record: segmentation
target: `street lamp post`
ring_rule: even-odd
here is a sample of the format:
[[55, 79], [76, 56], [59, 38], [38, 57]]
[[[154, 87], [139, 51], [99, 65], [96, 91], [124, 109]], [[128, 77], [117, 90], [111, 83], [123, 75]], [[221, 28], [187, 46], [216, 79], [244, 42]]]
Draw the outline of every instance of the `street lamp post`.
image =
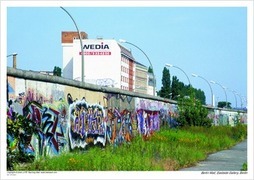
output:
[[243, 104], [241, 95], [238, 93], [235, 94], [238, 95], [240, 97], [241, 103], [241, 109], [243, 105]]
[[247, 107], [247, 101], [246, 97], [244, 96], [242, 96], [243, 101], [246, 103], [246, 106], [244, 107]]
[[234, 94], [235, 102], [235, 108], [237, 108], [237, 101], [236, 92], [235, 91], [228, 88], [226, 88]]
[[210, 88], [211, 92], [211, 103], [213, 107], [214, 105], [213, 97], [213, 93], [210, 83], [207, 81], [209, 80], [207, 80], [203, 77], [199, 75], [192, 73], [193, 78], [194, 77], [198, 77], [206, 81]]
[[226, 109], [228, 106], [227, 98], [226, 89], [225, 91], [226, 87], [223, 86], [217, 82], [213, 81], [210, 81], [211, 83], [219, 85], [223, 90], [225, 94], [226, 102]]
[[16, 59], [17, 53], [13, 53], [6, 56], [8, 57], [13, 56], [13, 68], [15, 68], [16, 70], [17, 64]]
[[190, 80], [188, 76], [187, 75], [184, 70], [177, 66], [170, 64], [166, 64], [167, 67], [174, 67], [180, 70], [184, 73], [188, 80], [190, 87], [191, 85]]
[[141, 51], [145, 56], [148, 60], [152, 69], [152, 73], [154, 77], [153, 78], [153, 94], [155, 97], [155, 91], [156, 83], [156, 79], [153, 66], [149, 58], [146, 54], [141, 48], [134, 44], [122, 39], [119, 39], [119, 42], [122, 43], [126, 43], [131, 45], [135, 47]]
[[74, 19], [68, 11], [64, 8], [60, 6], [60, 8], [66, 12], [72, 20], [75, 26], [78, 33], [79, 38], [80, 42], [81, 52], [81, 67], [82, 65], [81, 70], [82, 73], [81, 78], [82, 82], [84, 82], [84, 56], [83, 45], [81, 37], [81, 34], [76, 23]]

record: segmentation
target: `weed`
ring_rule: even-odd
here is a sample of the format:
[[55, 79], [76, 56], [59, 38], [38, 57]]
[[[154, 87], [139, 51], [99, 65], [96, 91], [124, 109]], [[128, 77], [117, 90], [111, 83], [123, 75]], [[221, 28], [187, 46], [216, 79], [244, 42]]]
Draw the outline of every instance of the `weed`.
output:
[[247, 163], [243, 163], [241, 171], [247, 171], [248, 170], [247, 165]]
[[[232, 127], [228, 126], [207, 128], [205, 127], [191, 127], [193, 126], [177, 129], [162, 129], [154, 134], [149, 140], [145, 141], [139, 136], [135, 137], [130, 144], [123, 144], [119, 147], [107, 146], [103, 149], [96, 147], [90, 148], [84, 152], [77, 151], [66, 153], [56, 156], [50, 158], [44, 157], [26, 165], [27, 166], [18, 166], [16, 170], [39, 170], [62, 171], [144, 171], [173, 171], [190, 166], [206, 158], [209, 153], [229, 148], [234, 145], [247, 135], [247, 126], [241, 126]], [[245, 169], [245, 165], [243, 165], [243, 169]]]

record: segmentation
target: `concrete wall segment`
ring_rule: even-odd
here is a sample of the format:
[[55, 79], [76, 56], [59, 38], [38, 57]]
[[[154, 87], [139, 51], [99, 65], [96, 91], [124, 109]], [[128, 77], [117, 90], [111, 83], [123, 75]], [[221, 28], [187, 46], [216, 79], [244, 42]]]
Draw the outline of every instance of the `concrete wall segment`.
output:
[[[100, 86], [54, 76], [16, 69], [8, 68], [7, 73], [8, 96], [7, 97], [8, 108], [7, 117], [11, 119], [14, 111], [36, 122], [39, 129], [38, 134], [40, 138], [31, 137], [30, 146], [24, 149], [25, 153], [31, 153], [36, 157], [45, 154], [49, 155], [58, 154], [64, 151], [78, 147], [84, 148], [90, 143], [101, 143], [105, 146], [106, 142], [116, 145], [120, 144], [125, 141], [129, 142], [135, 135], [139, 134], [146, 137], [158, 130], [164, 125], [171, 127], [176, 126], [175, 121], [178, 116], [177, 105], [175, 101], [158, 97], [107, 87]], [[206, 107], [209, 109], [209, 117], [213, 120], [215, 125], [235, 125], [236, 117], [242, 123], [247, 124], [247, 112], [235, 112], [232, 110], [218, 109]], [[34, 150], [28, 149], [32, 146]]]
[[56, 76], [47, 75], [24, 70], [16, 69], [8, 67], [7, 70], [7, 76], [20, 78], [28, 80], [34, 80], [38, 81], [55, 83], [78, 88], [81, 88], [93, 91], [116, 94], [120, 94], [135, 97], [145, 98], [148, 99], [160, 101], [168, 103], [176, 104], [178, 102], [171, 100], [155, 96], [143, 94], [140, 93], [127, 91], [115, 88], [107, 87], [103, 87], [96, 85], [73, 80], [72, 79], [68, 79]]

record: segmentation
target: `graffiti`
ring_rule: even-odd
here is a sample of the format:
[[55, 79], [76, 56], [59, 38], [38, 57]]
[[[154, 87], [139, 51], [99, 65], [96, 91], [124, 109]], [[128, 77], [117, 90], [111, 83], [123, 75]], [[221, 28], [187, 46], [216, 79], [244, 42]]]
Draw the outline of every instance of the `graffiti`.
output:
[[86, 102], [84, 97], [82, 100], [72, 101], [72, 97], [69, 93], [67, 96], [69, 104], [69, 115], [70, 121], [69, 128], [70, 146], [72, 150], [76, 147], [80, 147], [84, 148], [90, 143], [96, 144], [99, 142], [104, 146], [105, 146], [106, 140], [106, 130], [105, 113], [102, 106], [98, 105], [90, 105]]
[[243, 113], [240, 113], [239, 117], [240, 116], [239, 118], [240, 122], [241, 123], [247, 124], [247, 114]]
[[135, 98], [135, 105], [136, 109], [140, 109], [152, 111], [160, 111], [162, 109], [167, 109], [168, 111], [169, 107], [169, 104], [164, 103], [159, 101], [150, 100], [138, 98]]
[[103, 79], [97, 79], [96, 82], [97, 85], [105, 87], [114, 87], [116, 83], [113, 79], [107, 78]]
[[17, 103], [22, 104], [24, 106], [30, 102], [38, 102], [39, 104], [50, 103], [48, 104], [53, 104], [53, 98], [51, 95], [50, 98], [47, 98], [43, 95], [39, 93], [35, 92], [33, 92], [35, 91], [30, 89], [26, 92], [20, 92], [19, 91], [18, 96], [17, 95], [14, 99], [10, 99]]
[[[16, 130], [21, 136], [20, 140], [14, 138], [14, 134], [7, 134], [8, 144], [12, 150], [19, 149], [26, 154], [30, 154], [39, 157], [45, 155], [56, 155], [77, 148], [85, 148], [91, 145], [98, 145], [105, 146], [107, 145], [118, 146], [124, 143], [130, 143], [135, 136], [142, 136], [144, 139], [151, 136], [155, 131], [159, 131], [162, 126], [173, 128], [177, 126], [178, 110], [177, 105], [164, 102], [158, 100], [154, 100], [113, 93], [107, 93], [99, 92], [99, 98], [90, 95], [90, 90], [80, 89], [52, 83], [46, 83], [34, 81], [28, 81], [23, 79], [13, 78], [11, 84], [7, 83], [7, 116], [8, 122], [15, 122], [17, 115], [22, 115], [24, 125], [33, 126], [36, 132], [30, 133], [25, 130], [20, 129]], [[213, 119], [215, 125], [234, 125], [238, 122], [243, 123], [247, 123], [247, 113], [242, 113], [230, 112], [225, 110], [209, 109], [208, 118]], [[95, 102], [99, 102], [103, 99], [103, 106], [95, 103], [90, 103], [86, 99], [80, 95], [85, 94]], [[79, 98], [74, 99], [69, 92], [77, 93]], [[102, 85], [108, 86], [109, 82], [103, 81]]]
[[219, 121], [219, 113], [215, 111], [211, 110], [208, 112], [208, 113], [207, 117], [213, 121], [211, 122], [215, 125], [218, 125]]
[[21, 92], [23, 93], [19, 93], [17, 97], [13, 98], [8, 98], [7, 104], [8, 102], [8, 107], [10, 107], [10, 105], [14, 105], [16, 103], [20, 105], [21, 104], [24, 102], [25, 94], [25, 92]]
[[48, 103], [52, 104], [53, 102], [53, 98], [52, 96], [48, 97], [50, 98], [46, 97], [40, 93], [38, 93], [31, 89], [29, 89], [26, 94], [25, 104], [34, 101], [39, 103], [40, 104]]
[[37, 102], [32, 101], [27, 105], [24, 107], [23, 111], [24, 116], [26, 116], [28, 120], [29, 119], [33, 120], [35, 122], [37, 129], [37, 133], [38, 145], [39, 155], [42, 155], [46, 153], [47, 146], [49, 146], [51, 151], [55, 154], [58, 154], [61, 148], [65, 146], [67, 142], [65, 137], [64, 134], [64, 120], [65, 122], [64, 116], [65, 111], [64, 109], [61, 115], [59, 111], [58, 111], [46, 106], [46, 105], [43, 106]]
[[110, 143], [116, 145], [122, 144], [124, 142], [130, 142], [131, 140], [134, 136], [133, 131], [133, 127], [132, 127], [135, 122], [132, 116], [130, 111], [126, 110], [124, 110], [120, 113], [116, 108], [113, 109], [109, 109], [108, 111], [107, 122], [107, 137]]
[[216, 126], [227, 125], [234, 126], [238, 124], [239, 123], [246, 124], [247, 122], [247, 114], [243, 113], [234, 112], [230, 111], [220, 110], [210, 110], [208, 114], [208, 118], [212, 120], [213, 120], [213, 124]]
[[84, 98], [81, 100], [77, 100], [73, 101], [71, 94], [68, 94], [67, 96], [69, 104], [70, 129], [69, 127], [70, 144], [71, 148], [80, 147], [84, 148], [90, 143], [94, 144], [101, 143], [104, 147], [107, 142], [111, 144], [118, 145], [122, 144], [124, 142], [130, 142], [133, 137], [134, 137], [132, 124], [135, 124], [132, 113], [126, 109], [121, 112], [116, 108], [110, 109], [107, 110], [107, 116], [102, 106], [98, 105], [89, 105]]
[[140, 134], [147, 137], [148, 136], [149, 136], [155, 131], [159, 130], [160, 128], [160, 123], [159, 112], [153, 111], [146, 111], [141, 109], [137, 111], [138, 130], [139, 134]]
[[165, 109], [161, 109], [159, 113], [159, 117], [161, 124], [161, 126], [167, 126], [171, 128], [174, 128], [178, 126], [177, 120], [176, 120], [179, 115], [178, 114], [177, 110], [175, 109], [171, 109], [167, 110]]
[[121, 101], [124, 102], [125, 102], [126, 99], [129, 104], [130, 104], [133, 98], [132, 96], [123, 95], [119, 94], [109, 94], [106, 96], [104, 96], [104, 99], [109, 100], [114, 97], [118, 100], [119, 99], [123, 100]]
[[[58, 107], [51, 105], [43, 104], [42, 106], [39, 102], [33, 101], [29, 102], [24, 108], [22, 108], [20, 102], [10, 100], [9, 103], [7, 115], [10, 119], [14, 120], [15, 113], [21, 115], [28, 121], [32, 122], [36, 130], [34, 134], [30, 134], [26, 131], [23, 132], [25, 139], [23, 139], [19, 142], [21, 147], [23, 147], [23, 153], [38, 154], [39, 156], [47, 154], [59, 154], [62, 149], [66, 148], [67, 142], [65, 135], [67, 125], [66, 118], [66, 105], [62, 102], [55, 103]], [[9, 135], [10, 142], [15, 141], [11, 139], [11, 135]], [[24, 96], [24, 92], [18, 95], [20, 96]], [[34, 151], [35, 148], [37, 152]]]

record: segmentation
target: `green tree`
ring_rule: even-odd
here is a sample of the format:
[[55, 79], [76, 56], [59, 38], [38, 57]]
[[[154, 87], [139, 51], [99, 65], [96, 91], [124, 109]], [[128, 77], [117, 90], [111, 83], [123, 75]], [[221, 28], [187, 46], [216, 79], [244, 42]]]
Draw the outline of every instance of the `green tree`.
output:
[[178, 78], [175, 76], [173, 76], [172, 79], [171, 94], [172, 92], [172, 99], [176, 100], [180, 97], [186, 97], [191, 95], [195, 90], [191, 85], [186, 85], [182, 82], [180, 82]]
[[179, 81], [179, 79], [175, 76], [172, 77], [171, 92], [172, 94], [171, 99], [176, 100], [180, 99], [178, 98], [180, 97], [187, 96], [189, 95], [186, 90], [185, 87], [184, 83]]
[[57, 76], [61, 77], [62, 71], [61, 73], [61, 68], [56, 66], [55, 66], [53, 71], [53, 75], [56, 76]]
[[149, 66], [148, 71], [149, 73], [153, 73], [153, 70], [151, 66]]
[[231, 103], [229, 102], [221, 101], [219, 102], [218, 103], [218, 107], [222, 108], [226, 107], [224, 108], [231, 108]]
[[190, 84], [186, 85], [177, 78], [177, 76], [173, 76], [172, 79], [172, 83], [171, 83], [169, 70], [165, 67], [164, 66], [162, 80], [162, 85], [161, 90], [157, 92], [159, 97], [169, 98], [176, 101], [180, 98], [178, 97], [190, 97], [193, 93], [194, 98], [200, 100], [201, 104], [205, 105], [206, 99], [205, 95], [203, 91], [199, 89], [193, 88]]
[[158, 94], [160, 97], [169, 98], [171, 91], [170, 84], [171, 86], [170, 73], [169, 71], [165, 66], [163, 70], [162, 81], [162, 85], [161, 89], [158, 93]]
[[188, 97], [184, 97], [180, 99], [179, 98], [178, 105], [179, 117], [177, 118], [177, 122], [178, 122], [180, 126], [200, 126], [211, 127], [212, 123], [212, 120], [208, 118], [208, 110], [203, 106], [199, 100], [195, 99], [193, 93], [192, 95]]
[[196, 99], [200, 100], [201, 104], [205, 105], [206, 101], [206, 99], [204, 91], [203, 91], [200, 89], [194, 89], [195, 97]]
[[171, 93], [171, 99], [176, 100], [177, 100], [178, 96], [179, 98], [180, 92], [179, 85], [179, 81], [176, 76], [173, 76], [172, 78], [171, 91], [172, 95]]

